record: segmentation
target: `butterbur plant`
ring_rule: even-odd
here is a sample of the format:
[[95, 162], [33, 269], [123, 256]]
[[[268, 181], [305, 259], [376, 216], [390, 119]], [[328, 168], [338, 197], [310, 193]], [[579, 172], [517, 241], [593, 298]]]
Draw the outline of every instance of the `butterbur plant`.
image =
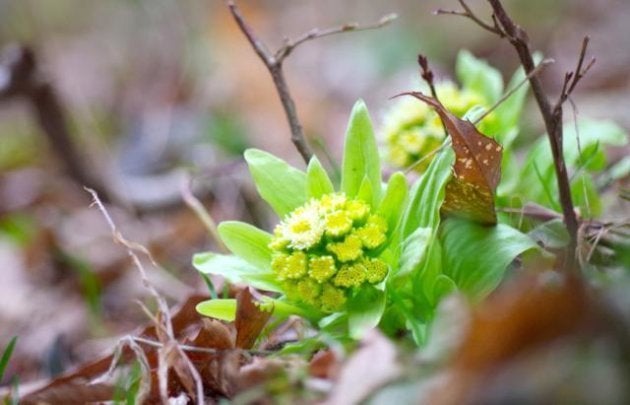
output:
[[[437, 101], [418, 93], [410, 93], [435, 110], [443, 122], [452, 140], [452, 148], [442, 148], [409, 192], [405, 176], [400, 172], [394, 173], [385, 185], [381, 176], [380, 161], [371, 121], [364, 103], [359, 101], [352, 111], [345, 139], [340, 186], [338, 190], [315, 156], [310, 161], [305, 172], [263, 151], [252, 149], [245, 152], [245, 158], [259, 193], [280, 218], [272, 234], [241, 222], [229, 221], [219, 224], [218, 231], [223, 242], [233, 254], [202, 253], [195, 256], [194, 264], [201, 272], [222, 276], [231, 283], [245, 284], [269, 293], [261, 296], [260, 306], [271, 311], [280, 319], [292, 314], [300, 315], [317, 327], [340, 338], [358, 338], [368, 329], [378, 326], [390, 336], [409, 331], [417, 344], [424, 342], [438, 303], [443, 296], [457, 289], [478, 300], [497, 286], [509, 264], [522, 252], [536, 248], [535, 243], [524, 234], [504, 224], [497, 224], [494, 203], [494, 193], [499, 180], [502, 148], [500, 144], [478, 132], [474, 125], [453, 115]], [[197, 311], [205, 315], [226, 320], [235, 319], [236, 299], [213, 299], [200, 304]]]
[[[524, 103], [527, 87], [520, 89], [506, 99], [506, 106], [499, 102], [506, 94], [514, 89], [523, 78], [522, 69], [516, 72], [506, 87], [501, 74], [486, 62], [477, 58], [468, 51], [463, 50], [458, 54], [455, 71], [459, 85], [449, 80], [438, 81], [435, 85], [436, 95], [445, 108], [459, 118], [467, 117], [473, 120], [481, 118], [477, 125], [481, 132], [492, 135], [506, 146], [510, 145], [518, 131], [518, 123]], [[424, 172], [429, 164], [431, 155], [442, 143], [446, 136], [442, 123], [437, 113], [427, 105], [408, 98], [400, 98], [385, 114], [381, 131], [384, 145], [386, 150], [384, 155], [389, 164], [398, 168], [410, 168], [420, 173]]]
[[[381, 177], [380, 161], [370, 118], [364, 103], [360, 100], [353, 109], [346, 134], [340, 187], [336, 190], [329, 176], [315, 156], [311, 159], [305, 172], [292, 167], [277, 157], [256, 149], [247, 150], [244, 156], [259, 193], [281, 219], [271, 234], [243, 222], [230, 221], [221, 223], [218, 228], [221, 239], [234, 255], [200, 254], [194, 258], [194, 265], [202, 272], [221, 275], [232, 283], [242, 283], [276, 294], [260, 303], [279, 316], [298, 314], [316, 323], [324, 319], [343, 319], [350, 335], [357, 336], [363, 329], [377, 325], [386, 305], [386, 281], [398, 266], [399, 224], [406, 205], [407, 185], [403, 173], [394, 173], [385, 186]], [[201, 304], [197, 308], [202, 314], [228, 320], [234, 319], [236, 301], [214, 299]]]

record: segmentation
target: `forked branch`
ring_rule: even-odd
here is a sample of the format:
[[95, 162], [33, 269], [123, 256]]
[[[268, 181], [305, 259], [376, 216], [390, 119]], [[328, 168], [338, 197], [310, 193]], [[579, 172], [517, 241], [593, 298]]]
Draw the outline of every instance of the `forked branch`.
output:
[[332, 28], [322, 29], [315, 28], [294, 39], [286, 39], [284, 45], [272, 53], [259, 38], [244, 18], [239, 8], [233, 0], [227, 0], [226, 3], [234, 19], [249, 42], [270, 73], [284, 109], [291, 131], [291, 139], [303, 159], [308, 163], [313, 154], [304, 134], [303, 128], [298, 117], [295, 104], [284, 76], [283, 63], [288, 56], [300, 45], [311, 40], [341, 33], [374, 29], [382, 27], [394, 20], [397, 16], [393, 14], [386, 15], [374, 23], [363, 25], [351, 23]]

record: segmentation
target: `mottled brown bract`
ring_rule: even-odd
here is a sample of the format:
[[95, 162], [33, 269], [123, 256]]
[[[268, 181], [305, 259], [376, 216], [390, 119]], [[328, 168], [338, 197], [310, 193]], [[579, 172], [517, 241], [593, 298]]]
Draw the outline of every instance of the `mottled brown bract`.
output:
[[237, 311], [235, 321], [235, 325], [237, 333], [235, 347], [243, 349], [251, 349], [271, 316], [271, 311], [262, 310], [248, 287], [237, 294]]
[[471, 122], [457, 118], [452, 114], [437, 100], [417, 92], [404, 93], [411, 95], [421, 100], [434, 108], [439, 115], [452, 139], [452, 145], [456, 158], [453, 168], [453, 176], [446, 187], [445, 199], [441, 209], [443, 214], [467, 218], [485, 224], [496, 224], [496, 215], [494, 201], [494, 194], [500, 179], [502, 147], [498, 142], [480, 133]]

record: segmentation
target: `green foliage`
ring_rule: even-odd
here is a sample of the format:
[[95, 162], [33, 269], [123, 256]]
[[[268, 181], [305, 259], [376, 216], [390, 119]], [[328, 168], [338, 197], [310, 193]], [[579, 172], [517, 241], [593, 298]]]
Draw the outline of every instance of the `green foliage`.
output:
[[268, 246], [272, 239], [272, 235], [253, 226], [239, 221], [227, 221], [220, 224], [218, 228], [219, 235], [226, 246], [237, 255], [252, 265], [266, 270], [270, 270], [271, 254], [271, 250]]
[[281, 291], [280, 287], [271, 271], [259, 268], [236, 256], [218, 254], [210, 252], [196, 254], [193, 258], [193, 264], [196, 269], [204, 273], [209, 274], [220, 275], [233, 284], [248, 284], [260, 289], [264, 290], [277, 292]]
[[318, 157], [313, 157], [309, 163], [307, 170], [306, 186], [307, 190], [307, 196], [310, 198], [318, 198], [326, 194], [334, 193], [334, 187], [332, 182], [325, 170], [317, 158]]
[[244, 156], [257, 189], [262, 198], [268, 203], [281, 218], [306, 202], [306, 174], [303, 172], [292, 167], [282, 160], [266, 152], [255, 149], [248, 149], [244, 154]]
[[[578, 121], [577, 127], [571, 123], [565, 123], [564, 142], [564, 155], [568, 172], [573, 175], [571, 179], [571, 189], [576, 205], [585, 217], [594, 217], [601, 214], [601, 201], [593, 182], [593, 174], [602, 170], [606, 165], [605, 146], [621, 146], [627, 144], [627, 134], [617, 125], [609, 121], [585, 120]], [[501, 190], [502, 196], [517, 197], [522, 201], [534, 202], [559, 211], [558, 189], [552, 154], [547, 137], [543, 135], [530, 150], [520, 171], [514, 174], [519, 178], [509, 187]]]
[[3, 379], [6, 368], [11, 357], [14, 349], [17, 342], [17, 335], [10, 340], [10, 341], [3, 351], [2, 355], [0, 358], [0, 381]]
[[462, 50], [458, 55], [456, 63], [456, 74], [463, 86], [484, 95], [485, 99], [491, 102], [495, 102], [500, 98], [503, 91], [503, 80], [499, 71], [492, 67], [486, 62], [476, 58], [468, 51]]
[[444, 222], [440, 235], [443, 248], [443, 257], [446, 274], [454, 281], [458, 288], [477, 301], [484, 297], [500, 283], [508, 266], [519, 255], [528, 250], [539, 248], [530, 237], [507, 225], [501, 224], [491, 227], [481, 225], [467, 220], [451, 218]]
[[360, 100], [354, 105], [346, 133], [342, 169], [342, 174], [341, 189], [349, 197], [355, 197], [358, 193], [364, 178], [368, 180], [373, 196], [371, 203], [373, 207], [377, 207], [380, 200], [381, 186], [381, 177], [380, 160], [373, 129], [370, 117], [364, 102]]

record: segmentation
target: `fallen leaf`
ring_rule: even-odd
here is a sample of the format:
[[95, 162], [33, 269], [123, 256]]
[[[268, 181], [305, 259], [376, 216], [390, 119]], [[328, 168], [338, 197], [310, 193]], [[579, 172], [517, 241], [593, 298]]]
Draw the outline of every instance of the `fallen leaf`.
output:
[[491, 138], [480, 133], [470, 121], [460, 119], [453, 115], [437, 100], [418, 92], [409, 92], [404, 94], [413, 96], [426, 103], [435, 109], [445, 126], [452, 140], [452, 145], [456, 158], [453, 168], [454, 175], [447, 184], [444, 203], [441, 208], [442, 213], [462, 217], [486, 224], [496, 224], [496, 215], [494, 201], [494, 195], [500, 179], [501, 171], [502, 146]]
[[235, 324], [237, 333], [235, 347], [243, 349], [248, 349], [252, 348], [256, 340], [259, 336], [264, 327], [271, 316], [272, 311], [266, 311], [261, 309], [248, 287], [239, 292], [237, 296], [237, 311], [235, 320]]

